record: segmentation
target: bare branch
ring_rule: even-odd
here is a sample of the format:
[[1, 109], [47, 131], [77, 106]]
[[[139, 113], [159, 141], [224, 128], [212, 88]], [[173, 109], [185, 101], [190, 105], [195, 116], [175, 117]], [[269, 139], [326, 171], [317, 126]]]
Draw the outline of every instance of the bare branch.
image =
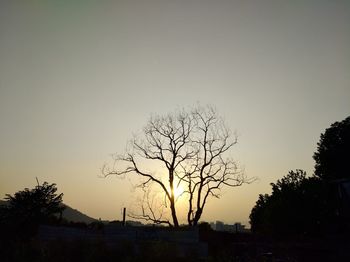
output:
[[[143, 131], [143, 137], [131, 141], [131, 149], [123, 156], [115, 156], [115, 161], [112, 168], [103, 165], [102, 172], [104, 176], [114, 175], [121, 177], [136, 174], [141, 180], [137, 186], [145, 190], [150, 189], [151, 185], [156, 185], [163, 193], [162, 207], [155, 208], [154, 198], [145, 198], [139, 215], [132, 214], [133, 218], [141, 219], [154, 222], [178, 226], [176, 203], [180, 198], [187, 198], [187, 218], [189, 225], [196, 225], [200, 219], [209, 197], [219, 198], [221, 187], [233, 187], [240, 186], [245, 183], [251, 183], [255, 179], [247, 179], [243, 172], [232, 159], [225, 157], [232, 147], [237, 144], [237, 135], [232, 136], [223, 119], [218, 116], [215, 109], [209, 106], [205, 107], [198, 106], [189, 112], [181, 110], [173, 114], [151, 117]], [[149, 166], [161, 166], [164, 170], [156, 172], [146, 171], [145, 162]], [[164, 213], [162, 208], [167, 209], [171, 212], [172, 224], [168, 218], [163, 218]], [[184, 191], [179, 195], [175, 196], [174, 189], [181, 186]]]

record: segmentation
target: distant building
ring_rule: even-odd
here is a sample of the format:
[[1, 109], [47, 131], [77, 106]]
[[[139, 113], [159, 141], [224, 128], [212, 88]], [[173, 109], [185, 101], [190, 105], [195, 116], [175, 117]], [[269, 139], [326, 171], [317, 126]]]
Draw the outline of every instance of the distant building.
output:
[[210, 222], [210, 227], [214, 230], [216, 230], [216, 226], [214, 222]]
[[234, 231], [237, 233], [241, 233], [249, 231], [249, 230], [245, 228], [245, 225], [242, 225], [242, 224], [238, 222], [239, 223], [235, 223], [234, 226]]
[[221, 221], [216, 221], [215, 228], [216, 231], [226, 231], [224, 230], [224, 226], [225, 224]]
[[210, 225], [213, 230], [220, 231], [222, 231], [236, 233], [245, 233], [250, 232], [250, 230], [245, 228], [245, 225], [244, 225], [239, 222], [232, 224], [225, 224], [224, 222], [220, 221], [216, 221], [215, 224], [212, 222], [211, 221]]

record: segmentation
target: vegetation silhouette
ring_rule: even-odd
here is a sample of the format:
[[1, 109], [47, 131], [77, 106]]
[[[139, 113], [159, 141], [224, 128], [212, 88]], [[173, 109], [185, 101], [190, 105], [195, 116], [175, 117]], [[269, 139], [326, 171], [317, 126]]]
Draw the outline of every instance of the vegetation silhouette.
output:
[[317, 151], [315, 152], [313, 157], [316, 162], [315, 169], [315, 176], [325, 180], [332, 181], [330, 180], [339, 179], [350, 178], [349, 166], [350, 146], [350, 116], [342, 121], [333, 123], [323, 134], [321, 134], [320, 140], [317, 145]]
[[[135, 252], [135, 243], [130, 241], [122, 241], [115, 246], [111, 247], [104, 241], [93, 241], [85, 239], [67, 241], [62, 238], [44, 242], [34, 236], [38, 224], [68, 225], [83, 230], [97, 231], [98, 235], [105, 231], [105, 225], [100, 221], [95, 221], [88, 225], [84, 223], [69, 223], [60, 218], [63, 210], [62, 198], [63, 194], [58, 194], [56, 185], [45, 182], [31, 190], [27, 188], [12, 195], [6, 195], [6, 205], [0, 205], [0, 261], [7, 261], [178, 261], [297, 261], [350, 261], [348, 250], [349, 242], [348, 238], [350, 217], [343, 211], [350, 207], [349, 190], [350, 181], [345, 164], [342, 168], [334, 168], [338, 160], [347, 159], [342, 157], [336, 158], [337, 154], [345, 154], [349, 148], [347, 143], [344, 124], [348, 124], [348, 117], [345, 121], [333, 124], [322, 136], [318, 145], [316, 169], [319, 165], [328, 168], [320, 168], [320, 173], [308, 177], [305, 171], [298, 169], [290, 172], [285, 176], [271, 184], [272, 188], [272, 194], [259, 195], [258, 200], [250, 215], [252, 229], [256, 234], [232, 234], [228, 232], [213, 231], [208, 223], [198, 223], [199, 239], [208, 244], [208, 257], [202, 259], [194, 252], [181, 257], [177, 256], [177, 246], [172, 241], [149, 241], [139, 242], [137, 252]], [[175, 178], [188, 179], [185, 165], [181, 172], [173, 174]], [[198, 188], [201, 184], [199, 165], [193, 174]], [[266, 237], [271, 235], [288, 238], [277, 242]], [[318, 238], [330, 233], [329, 228], [338, 229], [331, 232], [333, 236], [326, 238]], [[194, 219], [192, 223], [181, 230], [193, 229]], [[172, 231], [181, 229], [160, 227]], [[337, 139], [330, 139], [331, 134], [335, 135]], [[320, 155], [333, 155], [330, 157], [320, 157]], [[195, 210], [190, 219], [195, 218]], [[344, 239], [337, 236], [341, 232]], [[308, 237], [313, 237], [313, 241], [309, 241]], [[156, 230], [155, 226], [150, 230]], [[194, 159], [190, 157], [189, 162]], [[319, 241], [325, 239], [324, 243]], [[208, 180], [213, 179], [208, 176]]]
[[27, 238], [35, 234], [38, 226], [41, 224], [55, 224], [60, 221], [62, 212], [65, 208], [62, 204], [63, 193], [59, 194], [56, 193], [57, 189], [55, 184], [50, 184], [45, 181], [42, 185], [38, 184], [35, 188], [31, 189], [25, 188], [24, 190], [16, 192], [14, 195], [6, 194], [5, 200], [7, 200], [6, 205], [0, 206], [0, 223], [4, 232], [10, 232], [13, 237]]
[[[143, 190], [144, 195], [139, 213], [129, 213], [129, 217], [151, 221], [155, 223], [178, 227], [179, 225], [177, 209], [177, 201], [182, 198], [186, 199], [187, 205], [187, 222], [189, 226], [196, 226], [201, 218], [208, 198], [212, 197], [219, 198], [221, 188], [225, 186], [230, 187], [240, 186], [244, 183], [250, 183], [254, 179], [248, 179], [233, 159], [227, 156], [228, 151], [237, 143], [237, 136], [233, 136], [221, 117], [219, 117], [215, 109], [209, 106], [205, 107], [198, 106], [189, 111], [183, 110], [165, 115], [156, 115], [150, 118], [144, 129], [141, 137], [136, 137], [131, 141], [125, 154], [113, 156], [115, 161], [112, 167], [104, 166], [102, 172], [104, 176], [114, 175], [124, 177], [134, 173], [141, 181], [138, 186]], [[175, 195], [178, 187], [183, 187], [183, 192], [179, 195]], [[156, 171], [150, 170], [148, 166], [156, 166]], [[159, 192], [157, 196], [155, 192]]]
[[314, 177], [306, 177], [306, 172], [302, 170], [291, 171], [275, 183], [271, 183], [272, 189], [271, 195], [265, 194], [260, 194], [258, 200], [252, 210], [250, 216], [251, 230], [256, 233], [267, 234], [286, 237], [295, 236], [315, 236], [321, 233], [321, 229], [329, 225], [333, 212], [330, 201], [333, 201], [329, 189], [325, 183]]
[[263, 234], [287, 237], [292, 236], [315, 236], [348, 232], [350, 227], [350, 212], [349, 208], [350, 204], [349, 179], [348, 162], [350, 151], [350, 116], [341, 122], [336, 122], [322, 134], [318, 143], [317, 152], [314, 153], [314, 158], [316, 162], [315, 168], [315, 172], [311, 177], [307, 177], [305, 171], [301, 170], [291, 171], [285, 176], [275, 183], [271, 183], [272, 191], [271, 195], [265, 194], [260, 194], [258, 199], [250, 214], [250, 218], [251, 228], [253, 232]]

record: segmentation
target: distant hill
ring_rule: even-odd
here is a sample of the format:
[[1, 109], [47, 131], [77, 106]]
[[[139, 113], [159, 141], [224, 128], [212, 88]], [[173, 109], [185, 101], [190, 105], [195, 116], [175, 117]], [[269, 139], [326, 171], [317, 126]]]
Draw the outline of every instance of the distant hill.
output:
[[[72, 208], [65, 204], [64, 203], [65, 209], [62, 214], [62, 217], [68, 221], [75, 222], [83, 222], [88, 224], [97, 220], [93, 218], [88, 216], [77, 210]], [[7, 205], [7, 201], [1, 200], [0, 201], [0, 205]]]
[[96, 221], [96, 219], [90, 217], [83, 213], [64, 204], [65, 208], [66, 207], [62, 214], [62, 217], [67, 220], [69, 221], [76, 222], [83, 222], [88, 224], [92, 222]]

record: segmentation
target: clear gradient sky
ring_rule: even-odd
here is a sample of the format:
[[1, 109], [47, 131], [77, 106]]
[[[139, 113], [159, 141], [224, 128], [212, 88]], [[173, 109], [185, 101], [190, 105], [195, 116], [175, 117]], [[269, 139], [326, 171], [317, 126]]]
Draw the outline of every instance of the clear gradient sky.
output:
[[132, 187], [128, 181], [114, 178], [99, 178], [101, 165], [110, 160], [110, 154], [117, 152], [122, 153], [133, 132], [140, 130], [152, 113], [162, 113], [197, 103], [214, 105], [232, 130], [239, 133], [239, 144], [233, 148], [233, 155], [245, 168], [247, 175], [260, 178], [254, 184], [224, 190], [220, 200], [211, 200], [203, 217], [206, 221], [222, 220], [228, 223], [239, 221], [246, 222], [259, 193], [270, 193], [270, 183], [285, 175], [289, 170], [299, 168], [312, 174], [314, 163], [312, 156], [321, 132], [331, 124], [350, 115], [350, 1], [297, 1], [259, 1], [180, 0], [70, 1], [0, 1], [0, 199], [26, 187], [35, 187], [35, 178], [57, 184], [60, 192], [64, 192], [64, 202], [95, 218], [110, 219], [121, 219], [120, 208], [132, 206]]

